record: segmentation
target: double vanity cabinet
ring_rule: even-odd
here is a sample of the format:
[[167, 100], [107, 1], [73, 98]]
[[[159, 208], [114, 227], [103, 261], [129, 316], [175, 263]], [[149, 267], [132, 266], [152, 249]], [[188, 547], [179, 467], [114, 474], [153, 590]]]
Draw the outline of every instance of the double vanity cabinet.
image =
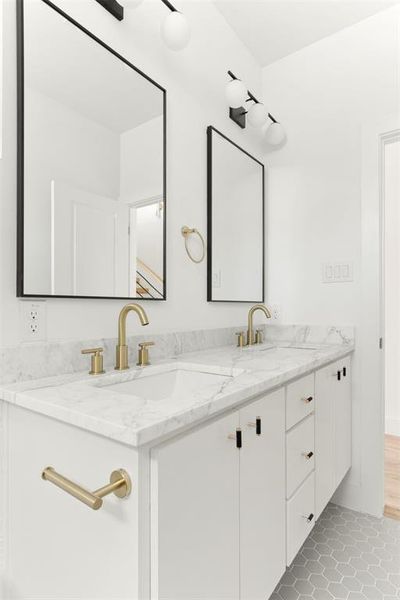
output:
[[[104, 421], [112, 421], [113, 404], [120, 402], [127, 431], [138, 423], [140, 410], [133, 419], [122, 394], [112, 393], [109, 413], [99, 410], [104, 389], [98, 399], [81, 397], [77, 387], [57, 392], [60, 402], [70, 398], [73, 405], [68, 423], [59, 406], [45, 415], [52, 390], [45, 390], [40, 409], [28, 410], [29, 400], [2, 404], [8, 423], [8, 523], [8, 547], [4, 584], [7, 599], [39, 600], [267, 600], [351, 465], [351, 355], [343, 349], [333, 362], [328, 351], [325, 361], [313, 361], [314, 370], [303, 367], [300, 375], [288, 375], [263, 391], [260, 370], [251, 375], [244, 369], [237, 378], [235, 402], [224, 401], [214, 413], [210, 403], [199, 418], [199, 402], [190, 416], [169, 418], [168, 427], [143, 443], [122, 442]], [[106, 485], [113, 470], [125, 468], [133, 483], [129, 498], [105, 497], [100, 510], [93, 510], [40, 476], [48, 465], [90, 490]], [[92, 403], [91, 427], [76, 427], [73, 421], [83, 402]], [[228, 398], [229, 384], [224, 383], [217, 397]], [[246, 384], [251, 392], [246, 398]]]

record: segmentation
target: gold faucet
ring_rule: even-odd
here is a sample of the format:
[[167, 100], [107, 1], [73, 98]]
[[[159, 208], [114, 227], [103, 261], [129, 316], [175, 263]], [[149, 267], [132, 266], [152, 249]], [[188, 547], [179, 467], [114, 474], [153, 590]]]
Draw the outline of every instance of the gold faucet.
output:
[[123, 307], [119, 315], [118, 326], [118, 344], [116, 348], [116, 363], [115, 370], [124, 370], [129, 368], [128, 359], [128, 347], [126, 343], [126, 321], [128, 313], [132, 311], [136, 312], [140, 320], [142, 326], [150, 324], [145, 310], [139, 305], [134, 303], [130, 303]]
[[271, 314], [266, 306], [262, 304], [256, 304], [249, 310], [248, 317], [248, 322], [247, 341], [247, 345], [252, 345], [257, 342], [255, 341], [253, 327], [253, 316], [256, 311], [260, 310], [264, 313], [267, 318], [271, 318]]

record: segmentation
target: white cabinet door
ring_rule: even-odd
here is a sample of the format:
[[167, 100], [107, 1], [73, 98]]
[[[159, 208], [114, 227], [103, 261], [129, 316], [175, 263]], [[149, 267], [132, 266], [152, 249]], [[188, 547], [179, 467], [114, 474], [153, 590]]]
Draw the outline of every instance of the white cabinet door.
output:
[[351, 465], [351, 359], [348, 357], [317, 371], [315, 383], [316, 406], [315, 413], [315, 453], [316, 475], [316, 517], [318, 518]]
[[[140, 488], [138, 481], [137, 454], [133, 449], [108, 439], [15, 406], [10, 406], [9, 439], [9, 454], [10, 458], [8, 483], [9, 493], [9, 569], [5, 598], [52, 600], [133, 600], [140, 597], [138, 589], [138, 543], [140, 528], [137, 517]], [[90, 490], [95, 490], [108, 483], [110, 474], [116, 468], [124, 468], [131, 475], [133, 486], [132, 494], [126, 499], [119, 499], [113, 495], [107, 496], [101, 509], [93, 511], [70, 495], [40, 477], [46, 466], [53, 466], [57, 471]]]
[[333, 439], [334, 435], [333, 420], [333, 409], [336, 389], [337, 385], [336, 373], [339, 368], [336, 363], [323, 368], [316, 372], [315, 385], [315, 478], [316, 519], [318, 518], [329, 501], [334, 491], [334, 456]]
[[351, 465], [352, 412], [351, 407], [351, 361], [349, 356], [347, 358], [337, 363], [341, 374], [341, 380], [336, 384], [334, 410], [334, 456], [335, 460], [334, 483], [335, 489], [341, 482]]
[[236, 431], [239, 417], [237, 412], [162, 445], [152, 451], [151, 471], [152, 553], [152, 600], [235, 600], [239, 598], [239, 460], [235, 440], [228, 437]]
[[[285, 391], [281, 389], [247, 406], [240, 411], [240, 420], [243, 438], [243, 443], [240, 453], [240, 562], [241, 572], [240, 587], [242, 600], [262, 600], [269, 598], [285, 569]], [[253, 427], [259, 418], [259, 428]]]

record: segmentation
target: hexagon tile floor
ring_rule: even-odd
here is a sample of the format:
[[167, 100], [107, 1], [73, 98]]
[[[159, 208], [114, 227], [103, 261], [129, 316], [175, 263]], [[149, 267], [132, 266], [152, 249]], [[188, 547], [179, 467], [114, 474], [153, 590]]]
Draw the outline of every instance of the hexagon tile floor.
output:
[[330, 504], [321, 516], [310, 535], [273, 593], [269, 600], [398, 600], [400, 596], [400, 522], [386, 518], [379, 519]]

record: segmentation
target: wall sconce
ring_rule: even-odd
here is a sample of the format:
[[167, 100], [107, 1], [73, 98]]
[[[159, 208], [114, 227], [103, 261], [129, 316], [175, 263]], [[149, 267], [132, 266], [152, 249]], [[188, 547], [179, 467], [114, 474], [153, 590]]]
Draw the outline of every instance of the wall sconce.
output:
[[[162, 38], [167, 47], [173, 50], [180, 50], [186, 47], [190, 39], [190, 27], [186, 17], [173, 6], [169, 0], [160, 0], [170, 11], [162, 23], [160, 29]], [[124, 8], [135, 8], [140, 4], [142, 0], [125, 0], [123, 6], [116, 0], [95, 0], [116, 18], [121, 21], [124, 17]]]
[[[282, 125], [267, 110], [264, 104], [259, 101], [246, 87], [244, 83], [233, 74], [232, 71], [228, 71], [228, 75], [232, 78], [226, 87], [226, 97], [230, 110], [229, 114], [231, 119], [244, 130], [246, 127], [246, 120], [253, 127], [263, 127], [268, 119], [272, 122], [267, 129], [265, 135], [267, 142], [271, 145], [279, 145], [285, 140], [286, 134]], [[249, 102], [253, 103], [247, 111], [244, 105]]]

